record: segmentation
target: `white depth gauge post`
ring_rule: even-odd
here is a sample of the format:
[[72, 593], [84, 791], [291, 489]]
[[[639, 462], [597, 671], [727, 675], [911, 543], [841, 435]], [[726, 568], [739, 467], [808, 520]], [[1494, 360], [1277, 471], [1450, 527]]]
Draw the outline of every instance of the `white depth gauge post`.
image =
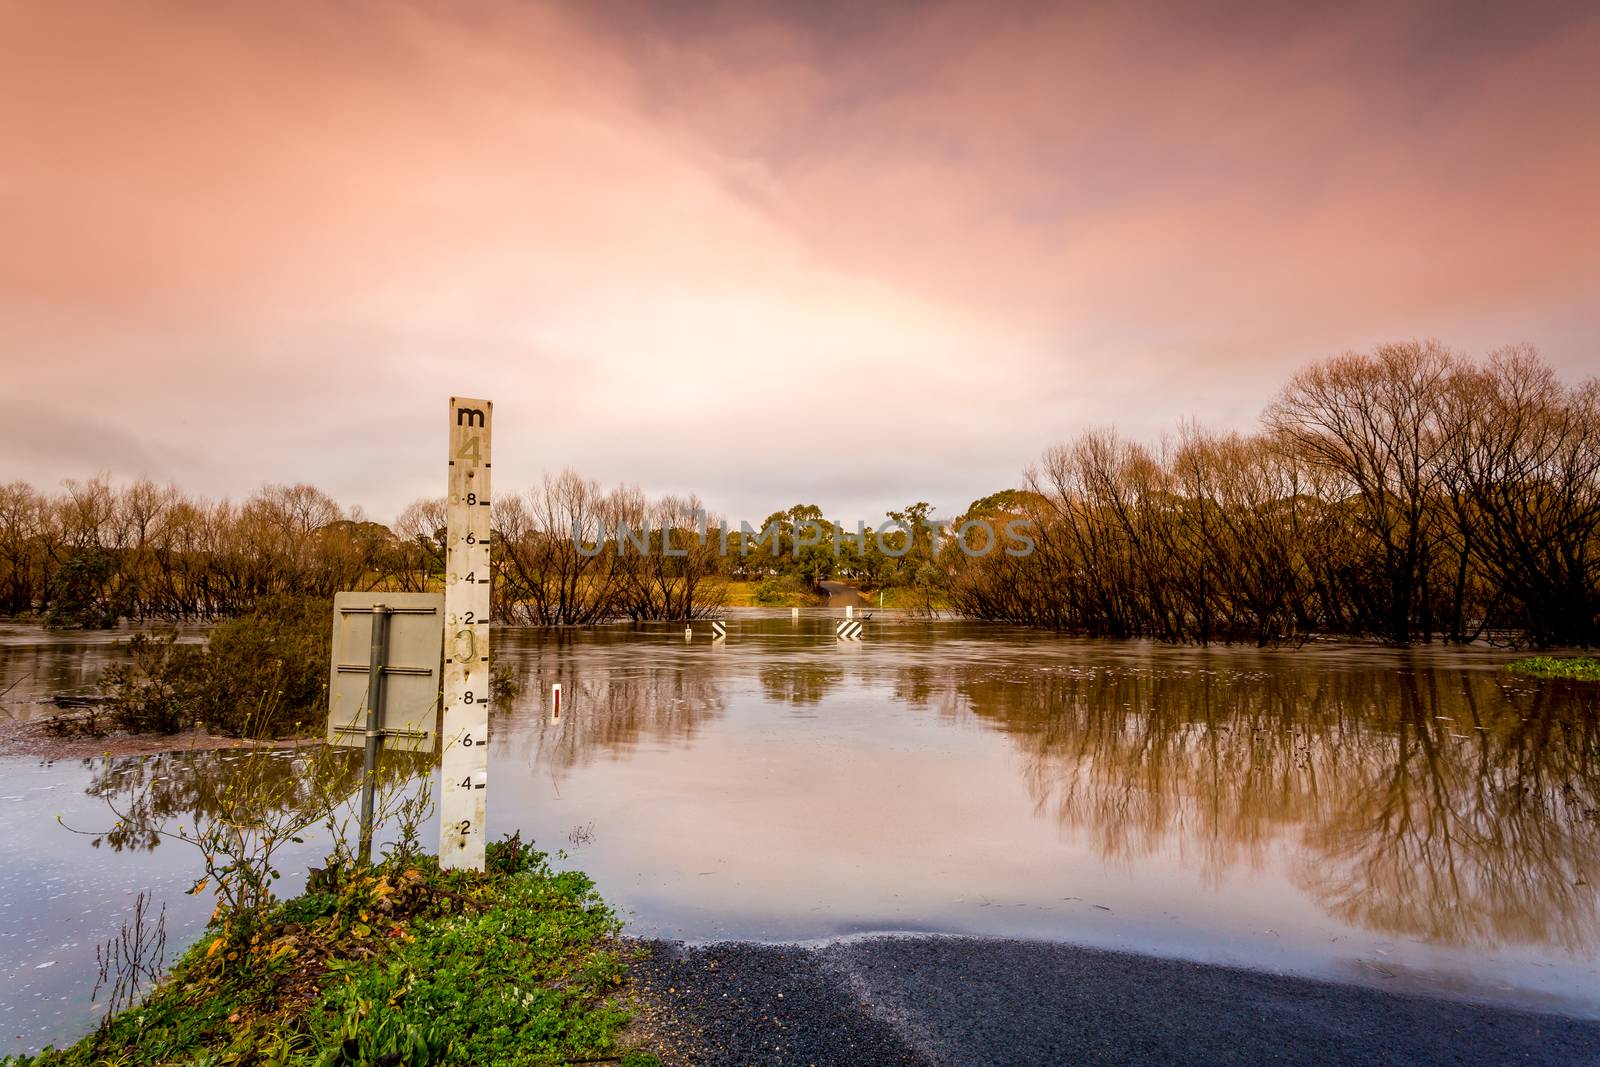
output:
[[491, 506], [490, 476], [492, 403], [480, 399], [451, 398], [449, 404], [449, 449], [445, 594], [443, 701], [439, 859], [443, 868], [485, 869], [490, 674]]

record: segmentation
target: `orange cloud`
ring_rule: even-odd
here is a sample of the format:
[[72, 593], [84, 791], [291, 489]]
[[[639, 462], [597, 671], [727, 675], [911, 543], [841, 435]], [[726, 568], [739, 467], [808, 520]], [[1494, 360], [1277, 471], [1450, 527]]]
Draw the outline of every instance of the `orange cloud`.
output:
[[1471, 348], [1527, 339], [1569, 372], [1592, 371], [1600, 161], [1600, 18], [1580, 7], [1481, 13], [1425, 7], [1258, 14], [1194, 6], [934, 5], [887, 12], [846, 7], [480, 5], [36, 5], [0, 5], [0, 230], [0, 349], [11, 415], [45, 396], [99, 445], [45, 450], [1, 409], [0, 475], [47, 482], [97, 466], [236, 494], [263, 480], [309, 478], [381, 515], [433, 485], [437, 398], [455, 390], [495, 397], [509, 482], [564, 465], [661, 490], [697, 489], [716, 506], [753, 515], [801, 498], [865, 512], [929, 495], [949, 509], [1005, 483], [1048, 442], [1089, 422], [1150, 434], [1180, 415], [1247, 423], [1283, 377], [1310, 358], [1392, 337], [1431, 335]]

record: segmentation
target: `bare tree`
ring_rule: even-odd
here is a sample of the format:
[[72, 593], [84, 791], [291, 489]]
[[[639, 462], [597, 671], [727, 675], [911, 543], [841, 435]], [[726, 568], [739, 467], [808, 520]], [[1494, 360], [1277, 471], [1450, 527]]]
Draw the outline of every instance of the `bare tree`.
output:
[[1432, 341], [1384, 345], [1371, 355], [1346, 354], [1297, 374], [1266, 414], [1266, 423], [1287, 454], [1334, 477], [1361, 529], [1373, 542], [1374, 623], [1393, 641], [1406, 644], [1419, 632], [1424, 641], [1430, 638], [1434, 624], [1425, 592], [1441, 527], [1436, 504], [1439, 498], [1439, 457], [1446, 444], [1441, 428], [1443, 398], [1458, 360], [1450, 351]]

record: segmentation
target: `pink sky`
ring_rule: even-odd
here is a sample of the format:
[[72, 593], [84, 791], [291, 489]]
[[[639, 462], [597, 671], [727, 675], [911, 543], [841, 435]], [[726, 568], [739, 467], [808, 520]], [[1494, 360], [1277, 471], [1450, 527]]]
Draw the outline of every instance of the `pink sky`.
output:
[[1245, 427], [1290, 373], [1314, 359], [1388, 340], [1433, 336], [1470, 353], [1530, 341], [1571, 380], [1600, 370], [1600, 7], [1461, 5], [1096, 5], [107, 3], [0, 0], [0, 480], [147, 475], [211, 495], [243, 495], [264, 481], [312, 481], [379, 518], [443, 487], [443, 399], [453, 391], [495, 400], [498, 487], [517, 488], [565, 466], [654, 493], [696, 491], [737, 521], [806, 500], [847, 521], [922, 498], [946, 513], [1007, 484], [1048, 445], [1090, 426], [1113, 425], [1152, 442], [1179, 417]]

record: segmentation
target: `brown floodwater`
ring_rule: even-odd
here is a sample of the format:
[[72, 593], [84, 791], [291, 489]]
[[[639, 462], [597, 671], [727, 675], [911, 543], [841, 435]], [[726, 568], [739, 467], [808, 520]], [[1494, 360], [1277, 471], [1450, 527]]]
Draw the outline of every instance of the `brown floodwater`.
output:
[[[495, 717], [489, 780], [491, 834], [517, 830], [591, 875], [637, 934], [688, 939], [816, 940], [875, 932], [924, 931], [1050, 939], [1600, 1015], [1596, 882], [1600, 872], [1600, 687], [1513, 678], [1501, 669], [1510, 652], [1334, 645], [1272, 650], [1076, 640], [1005, 627], [875, 615], [859, 643], [835, 640], [836, 611], [731, 611], [727, 641], [712, 643], [708, 626], [616, 626], [565, 632], [501, 629], [497, 649], [514, 667], [522, 692]], [[0, 875], [0, 1033], [16, 1049], [83, 1031], [96, 942], [114, 931], [142, 887], [166, 901], [175, 943], [192, 939], [208, 908], [183, 894], [195, 876], [195, 858], [169, 843], [152, 850], [137, 831], [95, 844], [54, 822], [103, 823], [108, 799], [161, 820], [197, 807], [242, 756], [214, 753], [138, 760], [0, 761], [0, 824], [13, 860]], [[48, 685], [87, 684], [110, 648], [15, 627], [0, 631], [0, 692], [30, 669], [49, 682], [25, 681], [0, 701], [0, 716], [37, 715]], [[279, 802], [293, 805], [304, 753], [279, 753]], [[285, 872], [321, 857], [315, 838], [285, 861]], [[563, 684], [562, 717], [549, 719], [549, 685]]]

